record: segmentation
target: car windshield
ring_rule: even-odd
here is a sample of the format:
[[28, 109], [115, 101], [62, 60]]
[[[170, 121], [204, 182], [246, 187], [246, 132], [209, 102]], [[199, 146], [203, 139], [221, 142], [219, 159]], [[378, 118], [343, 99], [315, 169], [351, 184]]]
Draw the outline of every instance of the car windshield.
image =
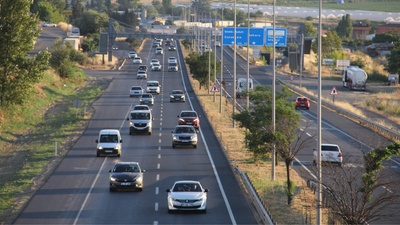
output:
[[146, 72], [144, 71], [138, 71], [139, 74], [146, 74]]
[[169, 60], [172, 61], [176, 60], [176, 58], [172, 57], [170, 57]]
[[201, 192], [201, 189], [199, 184], [191, 183], [179, 183], [175, 185], [173, 189], [173, 192]]
[[183, 94], [183, 91], [172, 91], [172, 94]]
[[146, 70], [147, 68], [147, 66], [139, 66], [138, 69], [141, 70]]
[[153, 96], [149, 94], [144, 94], [143, 93], [142, 98], [151, 98]]
[[132, 120], [137, 119], [150, 119], [150, 113], [131, 113], [131, 118]]
[[135, 60], [140, 60], [142, 58], [136, 57]]
[[142, 88], [140, 87], [132, 87], [131, 90], [142, 90]]
[[150, 109], [146, 106], [135, 106], [133, 110], [147, 110]]
[[113, 172], [140, 172], [138, 165], [116, 165], [114, 168]]
[[160, 66], [160, 64], [158, 63], [154, 63], [153, 66]]
[[177, 64], [175, 63], [169, 63], [169, 66], [177, 66]]
[[156, 87], [160, 85], [157, 83], [147, 83], [147, 86], [154, 87]]
[[152, 62], [158, 62], [158, 60], [156, 59], [152, 59]]
[[[239, 87], [243, 88], [247, 88], [247, 82], [240, 82], [239, 85]], [[251, 81], [249, 84], [249, 88], [253, 88], [252, 87], [251, 83], [252, 85]]]
[[130, 54], [137, 54], [134, 52], [130, 52]]
[[196, 112], [182, 112], [181, 115], [181, 117], [197, 117], [197, 116]]
[[194, 128], [192, 127], [178, 127], [175, 129], [175, 133], [195, 133]]
[[100, 138], [100, 142], [103, 143], [118, 143], [118, 136], [114, 134], [111, 135], [107, 134], [103, 134], [105, 135], [101, 135]]
[[339, 152], [339, 150], [337, 146], [328, 146], [322, 145], [321, 148], [322, 151], [332, 151]]

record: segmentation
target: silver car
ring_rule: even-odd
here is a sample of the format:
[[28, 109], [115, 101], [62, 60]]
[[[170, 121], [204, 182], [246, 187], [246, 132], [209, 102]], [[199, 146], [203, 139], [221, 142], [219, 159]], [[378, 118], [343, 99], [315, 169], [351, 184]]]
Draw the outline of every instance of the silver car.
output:
[[181, 90], [173, 90], [170, 94], [170, 102], [179, 101], [185, 102], [185, 93]]
[[166, 191], [168, 194], [167, 200], [168, 204], [168, 212], [182, 210], [180, 211], [190, 210], [201, 211], [205, 213], [207, 208], [207, 195], [208, 189], [203, 189], [199, 181], [184, 180], [182, 181], [176, 181], [171, 189], [167, 189]]
[[143, 105], [148, 105], [153, 106], [154, 104], [154, 98], [152, 94], [146, 93], [147, 94], [142, 94], [141, 98], [140, 99], [140, 104]]
[[137, 96], [141, 96], [143, 93], [143, 88], [140, 86], [132, 86], [130, 90], [130, 97]]
[[174, 148], [177, 146], [192, 146], [197, 149], [197, 143], [198, 139], [197, 136], [197, 132], [193, 126], [187, 125], [179, 125], [175, 127], [175, 128], [172, 132], [172, 147]]
[[158, 63], [153, 63], [152, 66], [152, 70], [155, 71], [160, 71], [161, 69], [161, 65]]

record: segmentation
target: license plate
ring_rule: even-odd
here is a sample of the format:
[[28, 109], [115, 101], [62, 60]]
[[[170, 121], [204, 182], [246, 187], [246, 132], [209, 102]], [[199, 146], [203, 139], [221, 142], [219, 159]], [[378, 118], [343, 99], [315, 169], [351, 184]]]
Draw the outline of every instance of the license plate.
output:
[[131, 185], [131, 183], [121, 183], [121, 185]]
[[176, 98], [176, 100], [180, 100], [180, 98]]
[[145, 101], [145, 103], [150, 103], [147, 101]]
[[105, 150], [105, 152], [110, 153], [114, 152], [111, 150]]
[[192, 204], [181, 204], [182, 207], [192, 207], [194, 205]]
[[189, 142], [189, 140], [180, 140], [183, 142]]
[[305, 106], [305, 104], [300, 104], [300, 106]]

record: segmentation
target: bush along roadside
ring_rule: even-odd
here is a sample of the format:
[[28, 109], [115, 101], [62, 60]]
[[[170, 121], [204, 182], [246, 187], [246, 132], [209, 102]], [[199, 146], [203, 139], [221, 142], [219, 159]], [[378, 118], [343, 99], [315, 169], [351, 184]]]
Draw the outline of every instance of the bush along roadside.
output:
[[[36, 86], [37, 95], [28, 105], [11, 107], [1, 111], [0, 144], [0, 219], [1, 223], [11, 223], [29, 199], [40, 187], [84, 131], [93, 113], [90, 105], [102, 92], [108, 86], [109, 80], [94, 80], [89, 78], [80, 70], [76, 70], [76, 80], [62, 79], [52, 71], [47, 71], [41, 83]], [[79, 99], [82, 104], [80, 108], [74, 108], [73, 101]], [[58, 151], [56, 156], [55, 147], [56, 141]]]

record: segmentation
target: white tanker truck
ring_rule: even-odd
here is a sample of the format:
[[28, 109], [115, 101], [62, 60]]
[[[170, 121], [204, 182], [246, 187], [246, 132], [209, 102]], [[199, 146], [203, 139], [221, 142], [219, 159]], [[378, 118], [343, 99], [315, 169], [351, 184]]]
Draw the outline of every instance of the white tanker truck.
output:
[[343, 81], [343, 87], [347, 87], [350, 90], [366, 90], [366, 85], [367, 75], [365, 71], [361, 69], [357, 66], [349, 66], [344, 69], [342, 81]]

